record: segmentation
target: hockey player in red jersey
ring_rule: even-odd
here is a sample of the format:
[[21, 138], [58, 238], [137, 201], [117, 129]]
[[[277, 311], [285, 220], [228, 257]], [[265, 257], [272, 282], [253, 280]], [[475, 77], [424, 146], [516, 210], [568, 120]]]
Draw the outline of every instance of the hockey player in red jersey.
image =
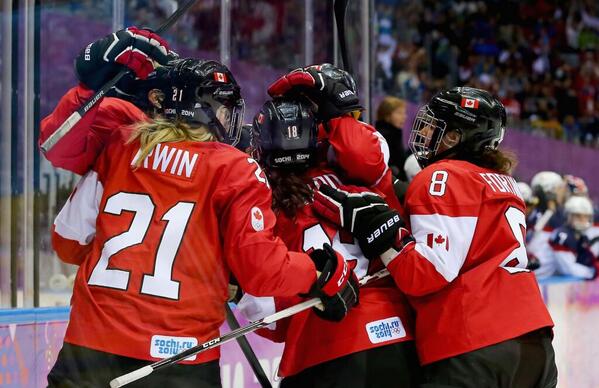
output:
[[463, 87], [442, 91], [420, 110], [412, 128], [410, 146], [423, 169], [414, 179], [406, 195], [407, 229], [398, 214], [387, 207], [379, 197], [372, 195], [354, 195], [323, 186], [315, 196], [315, 209], [351, 231], [369, 258], [381, 257], [400, 289], [407, 294], [416, 312], [416, 343], [423, 370], [423, 387], [556, 387], [557, 373], [551, 341], [553, 322], [543, 302], [534, 274], [526, 269], [527, 259], [524, 241], [526, 226], [523, 202], [515, 181], [509, 174], [513, 161], [498, 149], [505, 132], [505, 109], [499, 101], [483, 90]]
[[150, 112], [154, 108], [147, 102], [147, 94], [152, 85], [144, 82], [153, 71], [155, 64], [164, 65], [175, 56], [169, 49], [167, 42], [159, 36], [151, 31], [134, 27], [130, 27], [110, 34], [86, 46], [75, 59], [75, 72], [80, 84], [71, 89], [62, 97], [54, 111], [41, 121], [39, 143], [43, 144], [61, 125], [68, 117], [80, 107], [124, 66], [130, 69], [134, 75], [125, 77], [104, 97], [91, 108], [72, 129], [44, 155], [53, 165], [82, 175], [89, 171], [114, 130], [122, 126], [145, 120], [147, 116], [142, 109], [147, 107]]
[[[233, 273], [243, 288], [252, 294], [291, 297], [299, 294], [320, 297], [324, 305], [323, 316], [330, 319], [344, 316], [357, 301], [358, 291], [355, 275], [340, 255], [331, 250], [316, 249], [309, 254], [288, 251], [284, 243], [273, 235], [275, 217], [271, 209], [271, 195], [266, 178], [255, 161], [229, 145], [238, 140], [243, 105], [238, 86], [229, 70], [219, 62], [184, 59], [160, 69], [156, 93], [164, 117], [138, 123], [131, 129], [114, 130], [92, 168], [82, 179], [55, 221], [53, 244], [61, 259], [79, 265], [72, 300], [72, 309], [63, 347], [48, 377], [49, 387], [106, 386], [112, 378], [216, 337], [223, 320], [229, 274]], [[148, 386], [220, 387], [219, 348], [191, 357], [181, 364], [151, 375], [143, 383]]]
[[335, 168], [341, 174], [344, 181], [375, 188], [385, 194], [387, 202], [394, 208], [402, 212], [401, 205], [394, 194], [392, 173], [388, 166], [389, 156], [389, 147], [383, 136], [372, 126], [356, 119], [362, 109], [359, 101], [355, 81], [349, 73], [330, 64], [325, 63], [296, 69], [278, 79], [270, 85], [268, 92], [272, 97], [301, 95], [309, 100], [316, 107], [315, 116], [321, 124], [319, 128], [319, 135], [330, 147], [326, 152], [331, 167]]
[[[333, 323], [322, 319], [318, 310], [304, 312], [276, 324], [275, 330], [264, 335], [279, 342], [286, 342], [278, 374], [284, 377], [280, 386], [284, 388], [299, 387], [379, 387], [417, 387], [419, 367], [414, 345], [411, 310], [404, 296], [396, 287], [390, 277], [361, 288], [360, 302], [341, 323]], [[273, 208], [277, 216], [275, 231], [290, 249], [311, 252], [328, 244], [342, 254], [360, 278], [384, 268], [380, 260], [369, 262], [351, 236], [333, 224], [316, 216], [311, 205], [313, 192], [321, 183], [357, 191], [368, 190], [357, 186], [344, 186], [340, 176], [330, 168], [318, 148], [316, 123], [308, 103], [295, 99], [276, 99], [265, 103], [254, 119], [252, 142], [256, 158], [264, 169], [273, 190]], [[239, 306], [253, 320], [299, 302], [300, 298], [254, 298], [246, 293]]]

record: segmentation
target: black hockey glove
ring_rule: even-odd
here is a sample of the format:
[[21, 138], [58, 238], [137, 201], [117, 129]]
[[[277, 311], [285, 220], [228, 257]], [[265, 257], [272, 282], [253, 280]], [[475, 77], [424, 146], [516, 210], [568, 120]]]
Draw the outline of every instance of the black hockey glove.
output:
[[301, 94], [309, 98], [318, 108], [315, 114], [319, 120], [326, 121], [349, 112], [363, 110], [358, 98], [355, 82], [349, 73], [330, 64], [325, 63], [320, 65], [314, 65], [296, 69], [278, 79], [269, 86], [268, 93], [272, 97]]
[[371, 192], [355, 193], [349, 193], [345, 191], [336, 189], [326, 185], [321, 185], [314, 196], [314, 208], [317, 213], [352, 233], [357, 240], [366, 258], [371, 259], [378, 257], [384, 252], [391, 248], [399, 252], [408, 244], [414, 241], [398, 213], [390, 208], [380, 196]]
[[355, 275], [342, 256], [336, 253], [329, 244], [324, 244], [323, 249], [316, 249], [310, 255], [315, 264], [317, 270], [321, 272], [319, 277], [312, 287], [307, 296], [321, 298], [323, 309], [314, 308], [315, 313], [323, 319], [337, 322], [342, 320], [347, 314], [350, 309], [358, 303], [359, 299], [359, 283]]
[[125, 66], [132, 70], [137, 78], [144, 79], [154, 70], [154, 61], [164, 65], [169, 61], [169, 50], [167, 42], [162, 38], [150, 30], [130, 27], [113, 33], [86, 46], [79, 54], [75, 60], [75, 69], [78, 80], [91, 89], [98, 90], [108, 81], [112, 78]]

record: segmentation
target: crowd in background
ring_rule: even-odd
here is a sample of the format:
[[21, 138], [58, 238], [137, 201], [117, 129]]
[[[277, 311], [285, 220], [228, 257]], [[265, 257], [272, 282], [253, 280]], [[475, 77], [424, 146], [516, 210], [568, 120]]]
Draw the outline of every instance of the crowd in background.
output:
[[510, 126], [534, 132], [544, 136], [561, 139], [599, 148], [599, 3], [593, 0], [542, 0], [440, 1], [378, 0], [376, 4], [377, 21], [376, 86], [381, 91], [404, 98], [414, 103], [421, 103], [442, 87], [464, 85], [487, 89], [499, 96], [507, 108]]
[[[518, 128], [540, 135], [599, 148], [599, 3], [593, 0], [525, 0], [453, 1], [375, 0], [376, 25], [375, 78], [375, 94], [390, 94], [416, 104], [425, 101], [441, 88], [449, 86], [466, 85], [490, 90], [501, 98], [508, 111], [510, 128]], [[280, 1], [270, 0], [245, 1], [233, 0], [231, 4], [232, 22], [231, 57], [254, 64], [265, 64], [277, 69], [303, 65], [305, 1], [301, 0]], [[196, 3], [185, 18], [185, 23], [178, 23], [170, 33], [176, 35], [176, 41], [183, 46], [206, 52], [218, 52], [219, 45], [221, 0], [208, 0]], [[125, 2], [125, 25], [155, 26], [157, 20], [164, 20], [177, 8], [178, 0], [132, 0]], [[314, 50], [314, 62], [326, 61], [332, 49], [332, 39], [321, 39], [333, 30], [330, 2], [314, 2]], [[93, 12], [95, 19], [110, 19], [112, 8], [108, 2], [87, 1], [66, 2], [73, 12]]]

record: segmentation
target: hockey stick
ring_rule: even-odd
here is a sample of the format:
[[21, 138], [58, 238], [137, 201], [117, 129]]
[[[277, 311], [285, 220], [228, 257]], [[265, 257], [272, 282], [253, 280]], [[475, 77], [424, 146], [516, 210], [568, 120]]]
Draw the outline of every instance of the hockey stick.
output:
[[[116, 75], [101, 88], [82, 106], [70, 115], [54, 133], [45, 140], [41, 147], [44, 154], [51, 150], [57, 142], [65, 136], [81, 119], [89, 110], [97, 104], [99, 100], [127, 74], [131, 70], [125, 67], [119, 71]], [[156, 31], [159, 34], [167, 30], [197, 1], [195, 0], [188, 0], [183, 6], [178, 8]]]
[[[206, 342], [188, 349], [176, 355], [135, 370], [131, 372], [113, 379], [110, 383], [110, 388], [116, 388], [121, 387], [149, 375], [155, 371], [172, 365], [186, 358], [216, 347], [267, 326], [277, 321], [291, 316], [316, 306], [321, 303], [319, 298], [313, 298], [280, 311], [259, 320], [249, 323], [248, 325], [232, 331], [220, 337], [215, 338]], [[389, 274], [388, 269], [383, 269], [372, 275], [366, 276], [360, 280], [360, 287], [375, 280], [388, 276]]]
[[334, 11], [340, 49], [344, 68], [347, 72], [353, 75], [353, 68], [347, 46], [347, 42], [345, 30], [345, 20], [347, 8], [349, 0], [335, 0], [334, 5]]
[[547, 209], [537, 221], [534, 226], [534, 232], [538, 232], [543, 230], [545, 226], [554, 214], [554, 210], [550, 209]]
[[[249, 342], [245, 336], [241, 336], [236, 339], [239, 345], [260, 384], [262, 388], [273, 388], [261, 365]], [[236, 330], [240, 328], [239, 323], [233, 313], [228, 303], [225, 303], [226, 320], [231, 330]]]

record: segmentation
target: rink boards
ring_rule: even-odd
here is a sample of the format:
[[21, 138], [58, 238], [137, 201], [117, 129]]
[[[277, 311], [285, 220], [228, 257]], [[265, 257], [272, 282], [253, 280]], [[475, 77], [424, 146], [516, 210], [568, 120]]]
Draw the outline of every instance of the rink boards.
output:
[[[596, 365], [599, 358], [599, 281], [591, 282], [574, 282], [567, 279], [555, 279], [541, 284], [541, 290], [556, 324], [554, 344], [560, 376], [558, 388], [599, 388], [599, 370]], [[44, 387], [46, 374], [53, 364], [61, 345], [68, 318], [68, 308], [42, 308], [38, 309], [0, 310], [0, 387]], [[222, 346], [221, 373], [223, 388], [236, 388], [259, 387], [237, 344], [233, 342]], [[250, 334], [249, 339], [271, 381], [276, 373], [282, 347]], [[225, 334], [228, 330], [225, 324], [221, 331]]]

